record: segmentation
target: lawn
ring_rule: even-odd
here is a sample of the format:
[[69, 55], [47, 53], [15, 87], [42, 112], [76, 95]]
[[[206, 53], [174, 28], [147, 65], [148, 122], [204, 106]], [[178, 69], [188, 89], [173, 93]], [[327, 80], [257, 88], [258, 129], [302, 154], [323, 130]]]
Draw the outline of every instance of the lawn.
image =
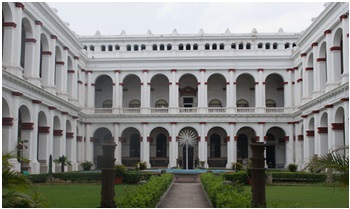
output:
[[[267, 207], [272, 208], [289, 208], [293, 207], [308, 208], [348, 208], [349, 204], [349, 192], [348, 188], [334, 187], [310, 186], [267, 186], [266, 191]], [[100, 198], [101, 185], [95, 184], [73, 184], [71, 185], [37, 185], [37, 188], [48, 201], [48, 207], [55, 208], [95, 208], [100, 206]], [[125, 189], [132, 189], [135, 185], [115, 185], [116, 198], [124, 194]], [[251, 192], [251, 187], [247, 186], [245, 188], [247, 192]]]
[[[295, 207], [304, 208], [349, 208], [349, 192], [348, 188], [336, 187], [310, 186], [266, 186], [266, 202], [268, 208], [297, 208]], [[246, 191], [251, 191], [251, 187], [246, 186]]]
[[[101, 185], [97, 184], [75, 184], [69, 185], [63, 184], [65, 185], [38, 185], [36, 186], [38, 190], [47, 201], [48, 203], [47, 207], [54, 208], [93, 208], [100, 207], [101, 196], [100, 195], [101, 189]], [[125, 189], [130, 189], [136, 186], [130, 185], [116, 185], [115, 188], [116, 197], [123, 195]]]

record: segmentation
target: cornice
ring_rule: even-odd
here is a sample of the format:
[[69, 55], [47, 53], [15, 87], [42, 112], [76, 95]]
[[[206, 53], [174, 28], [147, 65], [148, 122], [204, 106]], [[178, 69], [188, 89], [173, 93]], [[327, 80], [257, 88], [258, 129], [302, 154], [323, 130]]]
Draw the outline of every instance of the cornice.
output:
[[303, 111], [311, 107], [316, 106], [329, 98], [330, 98], [334, 96], [338, 95], [341, 93], [348, 92], [349, 90], [349, 83], [346, 83], [342, 85], [320, 96], [300, 106], [299, 105], [299, 110]]
[[[20, 78], [19, 78], [4, 70], [2, 72], [2, 77], [3, 81], [8, 81], [11, 82], [13, 88], [13, 84], [19, 85], [20, 86], [24, 89], [30, 91], [30, 96], [32, 97], [28, 97], [28, 93], [27, 95], [25, 91], [23, 96], [27, 97], [31, 99], [36, 99], [40, 98], [41, 101], [47, 101], [54, 102], [63, 106], [70, 109], [74, 114], [79, 114], [81, 110], [82, 109], [48, 92], [43, 89], [36, 86]], [[6, 87], [3, 82], [3, 88]], [[35, 97], [36, 95], [34, 94], [37, 94], [37, 98]]]

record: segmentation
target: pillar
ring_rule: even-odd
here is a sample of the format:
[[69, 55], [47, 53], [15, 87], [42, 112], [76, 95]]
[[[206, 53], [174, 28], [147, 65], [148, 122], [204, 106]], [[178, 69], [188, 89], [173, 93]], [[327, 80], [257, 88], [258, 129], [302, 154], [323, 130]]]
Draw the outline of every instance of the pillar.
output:
[[32, 119], [34, 126], [33, 124], [33, 129], [31, 132], [31, 136], [29, 141], [30, 141], [29, 145], [30, 147], [30, 151], [29, 156], [31, 171], [32, 174], [39, 174], [40, 172], [40, 165], [37, 159], [38, 147], [38, 114], [39, 104], [35, 103], [33, 105]]
[[120, 127], [119, 123], [115, 122], [113, 123], [114, 127], [114, 142], [115, 142], [117, 147], [116, 148], [115, 154], [116, 164], [122, 164], [122, 144], [120, 134]]
[[208, 145], [207, 141], [208, 137], [206, 137], [207, 134], [205, 130], [206, 122], [200, 122], [200, 141], [198, 143], [198, 160], [201, 161], [205, 161], [205, 163], [204, 167], [207, 168], [209, 167], [208, 164], [207, 143]]
[[[260, 68], [261, 69], [257, 69], [258, 75], [258, 80], [259, 81], [255, 82], [255, 104], [256, 110], [258, 113], [262, 113], [264, 112], [265, 104], [265, 93], [266, 95], [265, 88], [265, 83], [263, 80], [263, 73], [264, 69]], [[261, 136], [263, 136], [262, 134]]]
[[205, 79], [205, 74], [206, 70], [204, 69], [200, 69], [200, 80], [198, 83], [198, 104], [199, 112], [202, 113], [206, 113], [207, 111], [208, 104], [207, 99], [207, 83]]
[[[113, 108], [118, 108], [118, 109], [122, 107], [121, 100], [122, 102], [122, 88], [120, 86], [120, 70], [116, 70], [114, 71], [115, 73], [113, 87]], [[117, 146], [117, 151], [118, 149], [118, 144]]]
[[143, 81], [141, 81], [141, 112], [144, 113], [150, 113], [150, 87], [151, 83], [148, 80], [148, 74], [149, 70], [143, 70]]
[[285, 136], [285, 140], [286, 158], [286, 162], [285, 166], [286, 168], [289, 164], [293, 164], [295, 163], [294, 150], [294, 142], [293, 138], [294, 134], [294, 127], [293, 123], [288, 125], [287, 134], [288, 132], [289, 136]]
[[229, 128], [228, 132], [229, 134], [227, 144], [227, 162], [226, 167], [227, 169], [231, 169], [233, 163], [237, 162], [237, 143], [235, 139], [236, 131], [236, 122], [229, 122]]
[[[177, 70], [176, 69], [172, 69], [171, 72], [171, 80], [169, 84], [170, 85], [169, 92], [169, 113], [174, 114], [175, 114], [179, 106], [178, 102], [179, 100], [179, 95], [178, 84], [176, 78], [176, 74]], [[177, 135], [173, 135], [174, 137]]]
[[[342, 15], [340, 18], [342, 27], [343, 37], [343, 59], [343, 67], [344, 71], [341, 77], [342, 81], [342, 84], [348, 83], [349, 81], [349, 20], [348, 15]], [[346, 139], [348, 139], [347, 137]]]
[[92, 81], [92, 71], [90, 70], [85, 72], [87, 73], [87, 107], [89, 108], [93, 108], [94, 106], [94, 98], [95, 96], [94, 91], [94, 87]]
[[284, 86], [284, 107], [288, 107], [287, 108], [294, 106], [291, 104], [293, 103], [292, 101], [293, 97], [290, 95], [293, 95], [292, 90], [292, 75], [293, 69], [287, 69], [286, 83], [285, 81]]
[[148, 136], [147, 127], [148, 123], [147, 122], [143, 122], [142, 125], [142, 140], [140, 144], [141, 148], [140, 153], [141, 161], [146, 162], [147, 168], [151, 168], [150, 159], [150, 137]]
[[175, 167], [177, 166], [178, 152], [178, 143], [176, 139], [177, 135], [176, 128], [176, 122], [171, 122], [171, 136], [169, 138], [169, 168]]

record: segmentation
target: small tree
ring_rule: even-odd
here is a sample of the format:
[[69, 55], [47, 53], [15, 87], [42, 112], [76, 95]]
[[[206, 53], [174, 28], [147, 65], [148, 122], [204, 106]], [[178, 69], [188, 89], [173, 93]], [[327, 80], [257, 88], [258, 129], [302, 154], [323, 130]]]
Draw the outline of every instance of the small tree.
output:
[[70, 161], [67, 160], [67, 157], [66, 157], [63, 155], [57, 159], [54, 160], [55, 163], [60, 163], [61, 165], [61, 172], [64, 172], [64, 167], [70, 165], [71, 165]]

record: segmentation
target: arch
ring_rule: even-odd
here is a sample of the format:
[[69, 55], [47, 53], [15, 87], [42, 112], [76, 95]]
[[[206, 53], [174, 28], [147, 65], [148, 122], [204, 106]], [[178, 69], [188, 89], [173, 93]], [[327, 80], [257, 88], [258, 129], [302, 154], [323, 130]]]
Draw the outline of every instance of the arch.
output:
[[107, 101], [112, 101], [113, 97], [113, 82], [110, 76], [106, 75], [100, 75], [97, 79], [96, 77], [95, 86], [95, 107], [98, 108], [112, 108], [113, 105], [109, 105], [111, 104], [109, 102], [107, 107], [106, 105]]
[[198, 89], [198, 81], [196, 77], [194, 75], [190, 74], [185, 74], [181, 76], [179, 80], [179, 101], [180, 107], [190, 108], [197, 107], [198, 105], [198, 93], [197, 95]]
[[249, 107], [249, 105], [248, 101], [244, 99], [241, 99], [237, 101], [236, 104], [237, 107]]
[[20, 66], [26, 71], [25, 63], [27, 59], [27, 63], [28, 62], [31, 60], [32, 54], [25, 54], [27, 45], [26, 42], [28, 39], [33, 37], [32, 25], [30, 21], [26, 18], [22, 18], [21, 33], [21, 45], [20, 62]]
[[67, 89], [69, 97], [72, 98], [73, 96], [73, 74], [69, 73], [72, 69], [74, 71], [72, 58], [69, 55], [67, 59], [68, 67], [68, 78], [66, 82], [67, 82]]
[[308, 96], [312, 96], [311, 95], [314, 90], [314, 77], [313, 66], [314, 68], [313, 63], [314, 55], [315, 54], [311, 53], [310, 54], [307, 61], [307, 68], [304, 70], [306, 70], [307, 78], [307, 84], [306, 84], [308, 88]]
[[141, 98], [141, 81], [139, 77], [133, 74], [130, 74], [125, 77], [123, 81], [123, 107], [125, 108], [130, 106], [128, 105], [132, 102], [131, 101], [135, 100], [139, 101], [139, 107], [141, 106], [141, 102], [140, 104]]
[[221, 101], [217, 99], [214, 99], [210, 101], [208, 106], [211, 107], [222, 107], [222, 105]]
[[334, 123], [332, 124], [332, 128], [334, 131], [334, 147], [331, 148], [336, 149], [344, 147], [346, 145], [345, 130], [345, 111], [343, 107], [341, 106], [336, 109], [334, 117]]
[[104, 127], [102, 127], [95, 130], [93, 136], [94, 145], [93, 148], [93, 163], [96, 167], [97, 168], [101, 168], [101, 162], [103, 155], [102, 145], [104, 142], [113, 141], [113, 139], [112, 134], [110, 130]]
[[165, 128], [161, 127], [155, 127], [151, 132], [149, 136], [150, 138], [150, 162], [153, 168], [154, 167], [166, 167], [169, 163], [169, 143], [168, 141], [169, 137], [169, 133]]
[[[333, 65], [334, 81], [336, 82], [340, 80], [341, 78], [340, 76], [343, 74], [344, 70], [344, 64], [343, 41], [343, 29], [341, 28], [339, 28], [335, 31], [331, 48], [332, 53], [334, 54], [333, 59]], [[339, 51], [338, 49], [334, 49], [335, 47], [339, 47]], [[335, 54], [340, 51], [340, 54]], [[344, 58], [347, 59], [348, 59], [348, 57]], [[334, 50], [332, 50], [333, 47]]]
[[271, 99], [267, 99], [265, 102], [266, 107], [276, 107], [276, 102], [275, 101]]
[[43, 54], [44, 51], [47, 52], [49, 51], [49, 44], [47, 36], [43, 33], [40, 36], [40, 61], [39, 72], [39, 76], [42, 80], [43, 85], [47, 86], [49, 82], [49, 77], [50, 73], [48, 72], [49, 60], [48, 56]]
[[242, 99], [247, 101], [251, 107], [255, 107], [255, 82], [254, 77], [250, 74], [245, 73], [240, 75], [239, 75], [236, 82], [237, 84], [236, 90], [237, 100], [238, 101]]
[[[273, 74], [268, 75], [266, 78], [265, 83], [266, 101], [275, 101], [275, 107], [284, 107], [284, 85], [283, 78], [278, 74], [273, 73]], [[268, 107], [267, 105], [266, 103], [266, 107]]]
[[[208, 78], [207, 87], [208, 85], [207, 96], [208, 101], [212, 101], [214, 100], [221, 101], [220, 104], [221, 102], [220, 106], [213, 106], [216, 107], [225, 107], [226, 105], [226, 81], [225, 77], [221, 74], [213, 74]], [[211, 108], [210, 104], [209, 102], [209, 105]]]
[[286, 147], [285, 140], [286, 136], [285, 132], [282, 128], [278, 127], [271, 127], [266, 133], [266, 146], [267, 144], [266, 151], [266, 162], [269, 168], [284, 168], [286, 163]]
[[166, 101], [162, 99], [158, 100], [155, 104], [155, 107], [161, 108], [168, 107], [169, 106], [167, 101]]
[[135, 166], [138, 161], [139, 163], [140, 159], [140, 155], [141, 145], [140, 141], [141, 139], [141, 135], [139, 131], [135, 128], [131, 127], [125, 129], [122, 133], [121, 137], [122, 141], [121, 146], [122, 144], [122, 154], [121, 156], [122, 160], [121, 160], [123, 165], [128, 166]]
[[[320, 48], [319, 55], [319, 61], [318, 59], [319, 65], [319, 74], [320, 86], [320, 90], [323, 90], [325, 88], [325, 84], [326, 84], [328, 80], [327, 69], [327, 59], [326, 61], [327, 55], [327, 45], [325, 41], [321, 43]], [[320, 60], [320, 59], [324, 59], [324, 61]]]
[[58, 46], [56, 46], [55, 51], [56, 51], [55, 54], [56, 55], [55, 60], [55, 65], [54, 79], [54, 83], [58, 91], [60, 91], [62, 88], [62, 83], [61, 85], [62, 79], [62, 74], [61, 70], [59, 66], [62, 66], [57, 64], [59, 63], [57, 62], [61, 62], [63, 61], [62, 57], [62, 53], [60, 47]]
[[321, 115], [320, 123], [320, 127], [318, 127], [318, 132], [320, 135], [320, 155], [324, 155], [328, 153], [328, 118], [328, 113], [326, 112]]
[[2, 99], [2, 117], [9, 117], [11, 114], [9, 103], [7, 101], [3, 96]]
[[138, 100], [132, 100], [131, 102], [130, 100], [129, 107], [130, 108], [140, 108], [141, 104], [142, 103]]
[[168, 77], [162, 74], [157, 74], [153, 76], [151, 80], [151, 96], [150, 94], [151, 107], [168, 107], [169, 95], [169, 81]]
[[227, 132], [221, 127], [212, 127], [208, 132], [206, 140], [207, 139], [208, 140], [207, 149], [208, 163], [209, 167], [220, 167], [222, 168], [226, 166], [227, 162], [227, 142], [226, 140], [227, 136]]
[[239, 162], [243, 164], [245, 166], [247, 166], [248, 162], [248, 160], [251, 156], [251, 150], [249, 147], [250, 143], [255, 142], [256, 140], [256, 133], [254, 129], [250, 127], [246, 126], [241, 128], [237, 131], [236, 137], [237, 136], [235, 140], [237, 140], [237, 152], [236, 154], [237, 158], [237, 162]]
[[314, 117], [311, 117], [308, 124], [308, 129], [306, 131], [307, 141], [309, 148], [309, 158], [313, 157], [313, 156], [315, 152], [315, 142], [314, 138], [315, 132], [315, 121]]
[[22, 159], [30, 159], [30, 154], [32, 147], [33, 146], [37, 146], [33, 144], [29, 144], [31, 141], [31, 130], [33, 129], [33, 125], [34, 125], [31, 121], [31, 116], [29, 108], [25, 105], [24, 104], [19, 107], [18, 112], [18, 125], [17, 142], [16, 144], [22, 143], [24, 144], [23, 149], [17, 151], [17, 158], [19, 162], [21, 165], [21, 171], [27, 170], [29, 166], [28, 162], [24, 162], [20, 160]]

